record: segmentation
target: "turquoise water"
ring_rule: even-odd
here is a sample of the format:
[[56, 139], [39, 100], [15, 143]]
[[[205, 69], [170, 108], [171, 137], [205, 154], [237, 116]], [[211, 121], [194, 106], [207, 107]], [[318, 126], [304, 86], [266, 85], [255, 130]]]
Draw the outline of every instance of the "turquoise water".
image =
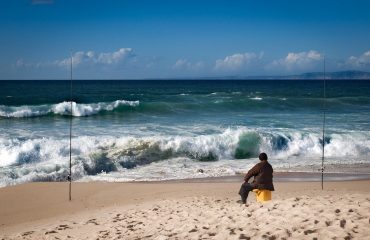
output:
[[[256, 157], [261, 150], [267, 152], [275, 169], [297, 169], [311, 171], [321, 164], [323, 107], [323, 81], [285, 81], [281, 80], [245, 81], [224, 80], [220, 81], [205, 81], [173, 80], [169, 81], [73, 81], [73, 178], [80, 181], [101, 180], [111, 181], [152, 180], [232, 175], [246, 170], [256, 162]], [[0, 186], [33, 181], [55, 181], [64, 180], [67, 174], [69, 158], [69, 120], [70, 110], [68, 81], [0, 81]], [[326, 147], [327, 164], [338, 165], [370, 163], [370, 81], [341, 81], [329, 80], [327, 84], [326, 112], [327, 116]]]

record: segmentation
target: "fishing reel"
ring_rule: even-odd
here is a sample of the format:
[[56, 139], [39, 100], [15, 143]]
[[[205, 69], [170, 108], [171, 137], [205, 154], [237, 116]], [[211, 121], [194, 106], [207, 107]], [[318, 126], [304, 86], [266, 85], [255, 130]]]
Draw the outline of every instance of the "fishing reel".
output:
[[324, 172], [325, 168], [326, 167], [322, 167], [317, 170], [319, 171]]

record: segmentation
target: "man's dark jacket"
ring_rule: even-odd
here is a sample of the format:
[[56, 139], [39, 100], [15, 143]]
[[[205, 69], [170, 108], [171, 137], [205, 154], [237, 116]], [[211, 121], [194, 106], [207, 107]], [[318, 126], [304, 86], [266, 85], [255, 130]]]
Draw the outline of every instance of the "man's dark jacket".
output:
[[255, 177], [251, 185], [259, 189], [263, 189], [267, 190], [274, 191], [273, 180], [273, 170], [272, 166], [267, 162], [269, 161], [261, 161], [260, 163], [256, 164], [253, 168], [249, 170], [244, 179], [247, 183], [251, 177]]

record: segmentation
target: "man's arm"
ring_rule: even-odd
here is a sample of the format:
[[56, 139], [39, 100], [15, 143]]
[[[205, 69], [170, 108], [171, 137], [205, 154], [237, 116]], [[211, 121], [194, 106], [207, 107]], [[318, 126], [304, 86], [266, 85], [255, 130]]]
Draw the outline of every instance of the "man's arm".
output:
[[256, 164], [253, 168], [249, 170], [247, 174], [246, 174], [244, 178], [245, 182], [248, 182], [251, 177], [258, 175], [258, 174], [260, 171], [260, 164]]

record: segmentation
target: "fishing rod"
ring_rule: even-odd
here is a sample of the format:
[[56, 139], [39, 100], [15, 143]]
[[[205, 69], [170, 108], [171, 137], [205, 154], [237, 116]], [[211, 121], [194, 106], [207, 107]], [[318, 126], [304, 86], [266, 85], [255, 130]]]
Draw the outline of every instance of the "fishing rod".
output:
[[72, 86], [73, 72], [73, 56], [71, 51], [70, 56], [70, 122], [69, 131], [70, 129], [69, 136], [69, 173], [68, 177], [69, 185], [69, 201], [71, 201], [72, 197], [71, 198], [72, 191], [71, 193], [72, 183], [72, 159], [71, 161], [72, 155], [72, 125], [73, 111], [72, 94], [72, 90], [73, 84]]
[[323, 85], [323, 107], [323, 117], [322, 136], [322, 154], [321, 173], [321, 187], [323, 191], [324, 185], [324, 169], [325, 151], [325, 132], [326, 114], [326, 63], [325, 54], [324, 56], [324, 66]]

